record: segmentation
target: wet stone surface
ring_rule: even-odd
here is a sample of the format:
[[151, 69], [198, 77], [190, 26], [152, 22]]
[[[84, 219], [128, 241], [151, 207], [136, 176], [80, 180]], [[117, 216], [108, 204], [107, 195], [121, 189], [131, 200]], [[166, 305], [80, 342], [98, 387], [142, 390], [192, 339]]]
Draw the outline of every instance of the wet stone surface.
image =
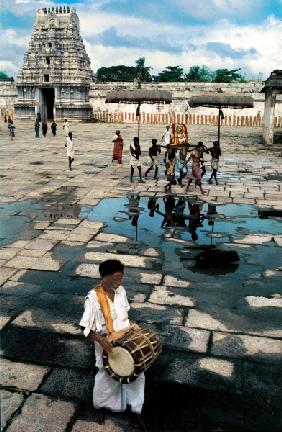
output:
[[[192, 184], [188, 195], [177, 184], [170, 195], [165, 194], [164, 166], [160, 166], [158, 182], [150, 175], [144, 183], [129, 181], [128, 148], [135, 131], [135, 125], [125, 126], [122, 132], [125, 139], [124, 165], [111, 164], [112, 138], [116, 125], [88, 124], [72, 124], [77, 150], [73, 171], [69, 173], [64, 147], [58, 144], [64, 137], [60, 126], [56, 137], [47, 136], [42, 147], [35, 143], [32, 121], [18, 122], [16, 138], [11, 143], [1, 122], [0, 127], [4, 143], [1, 156], [0, 231], [1, 360], [3, 394], [1, 403], [3, 410], [1, 427], [6, 431], [20, 432], [24, 430], [35, 432], [130, 431], [126, 415], [109, 415], [103, 428], [96, 424], [91, 404], [93, 379], [96, 372], [93, 345], [81, 335], [79, 323], [86, 294], [99, 280], [98, 264], [106, 258], [119, 258], [125, 265], [124, 285], [131, 305], [130, 318], [141, 325], [154, 328], [163, 338], [163, 353], [147, 373], [147, 379], [144, 415], [150, 429], [155, 432], [164, 431], [277, 431], [281, 429], [278, 412], [282, 399], [279, 387], [282, 331], [281, 324], [282, 250], [281, 147], [265, 148], [260, 143], [260, 130], [244, 128], [222, 128], [222, 157], [220, 161], [219, 186], [206, 184], [207, 176], [203, 178], [204, 196]], [[157, 125], [142, 125], [142, 164], [146, 159], [149, 139], [162, 137], [163, 128]], [[200, 138], [208, 145], [214, 138], [214, 128], [191, 126], [189, 132], [192, 143]], [[209, 173], [209, 160], [205, 164]]]

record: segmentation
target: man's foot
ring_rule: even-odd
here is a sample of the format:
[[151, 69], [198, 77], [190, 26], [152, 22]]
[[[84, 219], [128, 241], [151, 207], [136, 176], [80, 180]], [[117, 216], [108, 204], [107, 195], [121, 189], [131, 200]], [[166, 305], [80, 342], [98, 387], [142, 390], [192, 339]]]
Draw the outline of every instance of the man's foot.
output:
[[216, 185], [218, 185], [219, 184], [217, 180], [216, 181]]
[[132, 178], [131, 177], [130, 181], [132, 184], [134, 182]]
[[132, 413], [131, 412], [130, 419], [130, 426], [136, 429], [140, 430], [144, 432], [148, 432], [148, 430], [140, 414]]
[[208, 184], [213, 184], [212, 180], [210, 178], [208, 181]]
[[143, 178], [139, 179], [139, 183], [145, 183], [143, 179], [141, 179]]
[[158, 177], [154, 176], [154, 180], [158, 180]]
[[96, 413], [95, 418], [97, 423], [101, 425], [105, 424], [105, 410], [103, 409], [96, 409]]

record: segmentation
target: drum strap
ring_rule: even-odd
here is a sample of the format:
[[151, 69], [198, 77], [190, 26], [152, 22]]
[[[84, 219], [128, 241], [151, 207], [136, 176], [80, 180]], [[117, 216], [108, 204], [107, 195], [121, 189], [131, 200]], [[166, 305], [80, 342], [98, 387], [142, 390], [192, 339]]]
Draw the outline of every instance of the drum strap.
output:
[[110, 306], [105, 292], [102, 286], [101, 285], [97, 285], [94, 289], [95, 289], [101, 309], [105, 321], [107, 332], [110, 336], [114, 331], [113, 324], [113, 319], [112, 319]]

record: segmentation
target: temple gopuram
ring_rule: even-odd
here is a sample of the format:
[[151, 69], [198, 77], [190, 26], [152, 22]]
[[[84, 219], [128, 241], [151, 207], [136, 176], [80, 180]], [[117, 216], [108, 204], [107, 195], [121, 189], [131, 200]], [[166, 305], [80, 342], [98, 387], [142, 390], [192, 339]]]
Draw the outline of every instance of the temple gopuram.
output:
[[39, 112], [43, 119], [53, 119], [68, 118], [87, 119], [91, 117], [92, 107], [89, 101], [89, 88], [94, 76], [90, 66], [90, 60], [86, 52], [80, 33], [79, 19], [74, 8], [61, 7], [44, 8], [37, 11], [35, 23], [28, 50], [25, 55], [23, 65], [19, 72], [16, 83], [17, 91], [17, 101], [15, 105], [15, 111], [18, 118], [32, 118]]

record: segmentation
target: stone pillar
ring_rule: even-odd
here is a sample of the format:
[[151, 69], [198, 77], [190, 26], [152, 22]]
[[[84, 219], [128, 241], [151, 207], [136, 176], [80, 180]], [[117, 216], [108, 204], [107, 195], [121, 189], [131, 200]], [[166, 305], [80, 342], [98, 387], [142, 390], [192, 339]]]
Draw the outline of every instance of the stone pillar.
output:
[[268, 90], [265, 94], [264, 118], [263, 121], [263, 140], [265, 144], [273, 144], [274, 129], [275, 113], [275, 107], [276, 95], [270, 90]]

